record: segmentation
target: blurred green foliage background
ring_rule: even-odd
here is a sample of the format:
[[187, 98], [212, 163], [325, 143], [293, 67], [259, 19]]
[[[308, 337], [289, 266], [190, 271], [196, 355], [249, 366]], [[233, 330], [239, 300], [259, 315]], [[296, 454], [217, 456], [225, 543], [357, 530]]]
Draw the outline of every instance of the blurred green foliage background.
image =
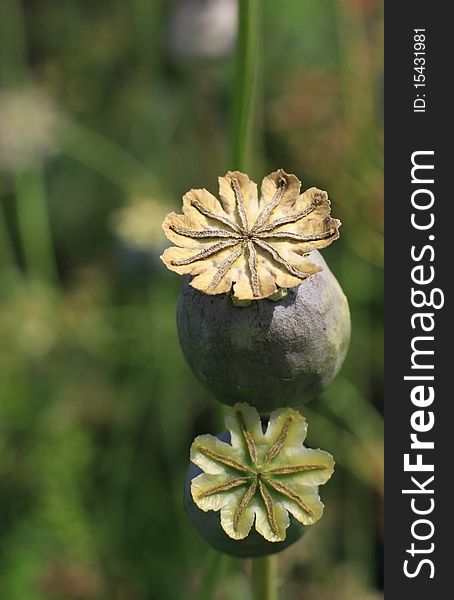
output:
[[[162, 600], [185, 598], [249, 600], [249, 563], [218, 556], [195, 534], [182, 509], [181, 489], [190, 443], [196, 434], [220, 430], [220, 409], [187, 368], [178, 345], [175, 314], [180, 278], [165, 270], [158, 257], [166, 243], [159, 227], [165, 212], [179, 208], [183, 192], [195, 186], [217, 191], [216, 178], [232, 166], [227, 162], [235, 29], [235, 0], [0, 0], [0, 600]], [[373, 600], [382, 598], [382, 389], [383, 385], [382, 282], [382, 2], [378, 0], [265, 0], [262, 4], [262, 40], [253, 179], [281, 167], [300, 176], [305, 188], [315, 185], [329, 191], [335, 216], [343, 221], [341, 240], [323, 252], [350, 300], [353, 329], [351, 348], [343, 371], [320, 399], [302, 410], [309, 422], [309, 445], [330, 450], [338, 461], [335, 476], [322, 492], [327, 514], [303, 540], [279, 556], [282, 600]]]

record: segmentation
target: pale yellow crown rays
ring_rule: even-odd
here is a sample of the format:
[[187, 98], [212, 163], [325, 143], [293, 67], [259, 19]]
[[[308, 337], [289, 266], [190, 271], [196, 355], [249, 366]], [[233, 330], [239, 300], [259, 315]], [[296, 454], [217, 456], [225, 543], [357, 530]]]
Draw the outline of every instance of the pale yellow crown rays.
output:
[[212, 295], [231, 292], [238, 300], [258, 300], [270, 297], [281, 288], [290, 288], [298, 285], [305, 279], [320, 270], [307, 255], [313, 250], [326, 247], [339, 237], [340, 221], [330, 217], [330, 203], [327, 193], [316, 188], [311, 188], [300, 195], [301, 183], [297, 177], [280, 169], [263, 178], [259, 199], [257, 186], [247, 175], [237, 171], [229, 172], [219, 179], [219, 200], [205, 189], [194, 189], [185, 194], [183, 201], [183, 214], [171, 213], [164, 219], [163, 228], [167, 238], [177, 245], [165, 250], [161, 258], [169, 269], [178, 273], [193, 275], [191, 285], [202, 292]]
[[238, 540], [247, 537], [253, 525], [259, 534], [270, 542], [285, 541], [287, 529], [290, 523], [289, 514], [304, 525], [311, 525], [322, 516], [323, 506], [318, 494], [318, 486], [326, 483], [333, 473], [334, 463], [332, 456], [325, 451], [306, 448], [303, 444], [307, 430], [306, 421], [298, 411], [288, 408], [283, 408], [272, 412], [265, 433], [256, 409], [243, 403], [234, 405], [226, 417], [226, 425], [231, 435], [231, 444], [226, 443], [209, 434], [196, 437], [191, 448], [191, 459], [203, 472], [192, 480], [191, 491], [194, 502], [203, 511], [220, 511], [221, 526], [230, 538]]

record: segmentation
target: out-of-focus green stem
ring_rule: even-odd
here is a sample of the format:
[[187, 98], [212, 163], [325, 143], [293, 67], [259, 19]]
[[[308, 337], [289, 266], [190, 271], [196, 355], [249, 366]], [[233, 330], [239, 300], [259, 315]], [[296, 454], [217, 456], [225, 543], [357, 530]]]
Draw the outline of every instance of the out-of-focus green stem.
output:
[[277, 600], [277, 581], [276, 577], [277, 565], [276, 555], [253, 558], [252, 567], [252, 580], [253, 600]]
[[28, 68], [26, 62], [26, 48], [23, 19], [22, 3], [17, 0], [1, 0], [0, 5], [0, 85], [11, 86], [16, 86], [27, 81], [28, 77]]
[[231, 139], [230, 168], [246, 171], [250, 169], [251, 155], [251, 146], [253, 127], [254, 94], [256, 86], [258, 49], [258, 42], [259, 0], [239, 0], [239, 18], [235, 74], [233, 97], [233, 107]]
[[[42, 162], [38, 158], [33, 165], [15, 167], [13, 174], [16, 196], [17, 222], [26, 270], [29, 276], [42, 279], [52, 284], [57, 283], [57, 273], [55, 257], [51, 234]], [[18, 0], [6, 0], [0, 4], [0, 84], [10, 88], [15, 88], [32, 84], [29, 67], [27, 60], [27, 48], [24, 21], [23, 4]]]
[[15, 261], [14, 252], [10, 241], [10, 237], [5, 215], [3, 209], [1, 205], [1, 198], [0, 200], [0, 269], [7, 268], [15, 267]]
[[63, 153], [87, 166], [111, 181], [127, 193], [140, 191], [144, 193], [151, 193], [157, 188], [157, 184], [147, 167], [125, 150], [109, 139], [75, 122], [64, 122], [61, 127], [60, 138]]
[[227, 558], [226, 555], [216, 552], [212, 552], [209, 556], [205, 570], [204, 576], [198, 596], [198, 600], [212, 600], [216, 594], [216, 590], [219, 586], [219, 582], [225, 570]]
[[20, 232], [25, 265], [28, 275], [32, 278], [38, 278], [52, 284], [58, 281], [57, 270], [53, 245], [45, 187], [44, 176], [40, 165], [15, 171], [16, 202], [18, 227]]
[[[248, 172], [251, 167], [251, 154], [253, 133], [255, 94], [257, 83], [258, 46], [259, 36], [259, 0], [239, 0], [239, 17], [233, 97], [233, 107], [230, 149], [230, 168]], [[253, 600], [277, 600], [276, 577], [276, 556], [266, 556], [253, 559], [252, 568], [252, 582]]]

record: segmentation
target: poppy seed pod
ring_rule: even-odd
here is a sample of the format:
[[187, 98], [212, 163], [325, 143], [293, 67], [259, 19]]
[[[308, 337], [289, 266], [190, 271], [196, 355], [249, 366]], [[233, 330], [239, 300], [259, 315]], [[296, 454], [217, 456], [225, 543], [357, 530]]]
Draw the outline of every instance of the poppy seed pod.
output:
[[[184, 484], [184, 495], [183, 500], [185, 510], [192, 524], [201, 537], [211, 546], [220, 552], [239, 558], [250, 558], [278, 553], [299, 540], [308, 528], [302, 525], [292, 516], [285, 541], [280, 542], [271, 542], [263, 538], [254, 528], [245, 539], [237, 540], [230, 538], [222, 528], [218, 513], [212, 511], [204, 512], [195, 504], [191, 494], [191, 481], [200, 474], [201, 470], [192, 463], [189, 463]], [[218, 434], [218, 439], [226, 439], [227, 431], [223, 434]]]
[[[212, 511], [205, 512], [198, 507], [191, 494], [191, 485], [194, 479], [200, 475], [203, 471], [191, 461], [186, 472], [183, 494], [183, 501], [185, 510], [192, 524], [201, 537], [217, 551], [239, 558], [250, 558], [278, 553], [299, 540], [308, 528], [298, 522], [295, 518], [291, 517], [285, 540], [277, 542], [268, 541], [258, 533], [253, 527], [245, 539], [233, 539], [227, 535], [221, 525], [219, 513]], [[230, 432], [223, 432], [216, 435], [219, 440], [230, 443]]]
[[215, 436], [208, 434], [198, 436], [192, 443], [190, 454], [191, 461], [185, 481], [184, 502], [186, 510], [193, 524], [202, 537], [216, 549], [240, 557], [252, 557], [278, 552], [299, 539], [306, 529], [321, 518], [324, 507], [319, 495], [319, 486], [325, 484], [331, 477], [334, 467], [333, 457], [326, 451], [304, 447], [308, 424], [299, 412], [290, 408], [281, 408], [272, 412], [269, 419], [261, 419], [256, 409], [244, 403], [238, 403], [226, 413], [225, 422], [228, 431]]
[[177, 309], [177, 324], [180, 343], [187, 362], [198, 380], [222, 403], [233, 405], [238, 402], [246, 402], [265, 414], [280, 406], [296, 407], [315, 397], [328, 386], [340, 370], [346, 355], [350, 338], [350, 316], [347, 300], [339, 284], [319, 252], [315, 250], [310, 254], [310, 261], [321, 269], [303, 281], [299, 286], [288, 289], [287, 295], [278, 301], [265, 300], [253, 301], [246, 307], [235, 307], [228, 295], [207, 295], [191, 287], [189, 278], [183, 283]]
[[191, 190], [183, 197], [183, 214], [169, 213], [162, 224], [166, 237], [176, 245], [165, 250], [161, 258], [169, 269], [183, 275], [192, 275], [191, 286], [209, 295], [230, 294], [239, 302], [272, 298], [281, 289], [295, 287], [320, 269], [308, 257], [313, 250], [326, 247], [339, 238], [340, 221], [330, 216], [330, 202], [327, 192], [313, 187], [300, 194], [301, 183], [297, 177], [279, 169], [263, 179], [259, 198], [257, 185], [245, 174], [234, 170], [219, 178], [219, 201], [205, 189]]

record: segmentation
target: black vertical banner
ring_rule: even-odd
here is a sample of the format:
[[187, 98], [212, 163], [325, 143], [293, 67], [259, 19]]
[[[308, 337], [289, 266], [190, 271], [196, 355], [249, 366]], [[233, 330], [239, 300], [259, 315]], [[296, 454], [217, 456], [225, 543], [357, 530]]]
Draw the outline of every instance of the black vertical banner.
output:
[[453, 450], [454, 432], [450, 418], [454, 399], [450, 377], [454, 376], [453, 307], [447, 273], [452, 273], [454, 233], [450, 223], [453, 191], [448, 187], [454, 168], [452, 141], [452, 101], [449, 90], [452, 71], [452, 27], [447, 13], [448, 5], [442, 3], [413, 0], [407, 3], [387, 1], [385, 9], [385, 263], [386, 292], [385, 297], [386, 342], [385, 347], [386, 496], [385, 593], [388, 599], [436, 600], [451, 595], [452, 554], [450, 547], [454, 534], [453, 513], [454, 501]]

